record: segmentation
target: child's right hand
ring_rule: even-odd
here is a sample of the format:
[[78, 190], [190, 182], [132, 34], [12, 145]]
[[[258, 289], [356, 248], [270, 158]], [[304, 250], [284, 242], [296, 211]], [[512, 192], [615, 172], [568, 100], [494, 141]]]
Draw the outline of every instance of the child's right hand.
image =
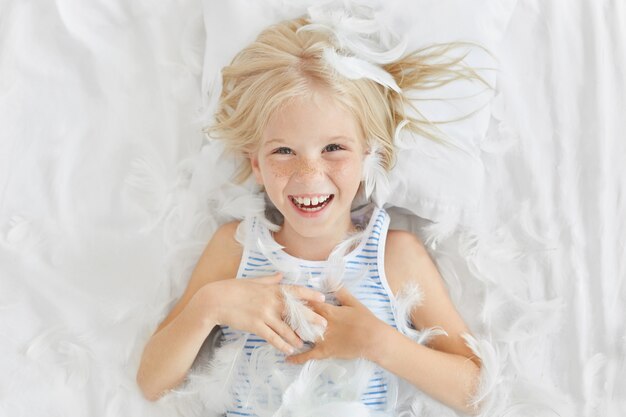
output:
[[[235, 329], [255, 334], [285, 353], [290, 355], [303, 346], [303, 342], [291, 328], [283, 320], [284, 305], [280, 282], [283, 274], [277, 273], [266, 277], [246, 279], [231, 279], [212, 282], [201, 288], [196, 295], [201, 298], [201, 304], [205, 305], [213, 321], [220, 325], [226, 325]], [[304, 301], [312, 301], [323, 302], [325, 298], [322, 293], [303, 286], [288, 285], [291, 294]], [[326, 326], [326, 320], [310, 309], [308, 321], [315, 324]]]

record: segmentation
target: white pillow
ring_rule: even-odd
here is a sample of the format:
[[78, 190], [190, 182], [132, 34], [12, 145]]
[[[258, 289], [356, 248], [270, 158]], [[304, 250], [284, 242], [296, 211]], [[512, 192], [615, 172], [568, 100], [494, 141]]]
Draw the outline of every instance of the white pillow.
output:
[[[419, 98], [446, 98], [442, 101], [420, 101], [418, 107], [423, 114], [433, 121], [447, 121], [471, 114], [466, 119], [439, 126], [454, 146], [444, 146], [425, 138], [401, 136], [402, 142], [408, 144], [398, 149], [396, 165], [390, 173], [391, 194], [387, 204], [405, 209], [421, 217], [434, 221], [454, 219], [462, 223], [470, 222], [479, 206], [484, 176], [480, 145], [486, 133], [491, 115], [490, 103], [494, 91], [484, 91], [484, 86], [461, 81], [421, 94]], [[503, 35], [517, 0], [399, 0], [382, 2], [388, 21], [398, 35], [408, 34], [408, 52], [432, 44], [456, 41], [470, 41], [482, 45], [494, 54]], [[223, 66], [228, 65], [236, 53], [255, 39], [259, 32], [273, 23], [305, 14], [307, 6], [319, 1], [233, 0], [226, 2], [204, 0], [204, 18], [207, 38], [203, 74], [203, 92], [208, 99], [219, 83], [219, 72]], [[475, 47], [466, 59], [467, 64], [476, 67], [496, 68], [496, 60]], [[496, 71], [481, 71], [481, 75], [494, 87], [496, 78]], [[373, 2], [361, 0], [365, 5]]]

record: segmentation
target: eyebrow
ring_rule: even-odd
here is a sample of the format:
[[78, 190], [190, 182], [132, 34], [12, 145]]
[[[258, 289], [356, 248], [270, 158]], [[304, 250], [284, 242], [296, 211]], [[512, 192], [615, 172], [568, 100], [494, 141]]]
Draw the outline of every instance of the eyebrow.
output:
[[[350, 142], [354, 142], [356, 141], [354, 137], [341, 135], [335, 135], [337, 136], [333, 136], [326, 139], [327, 141], [340, 140], [338, 139], [346, 140]], [[269, 145], [276, 142], [280, 143], [282, 142], [286, 142], [286, 140], [282, 138], [273, 138], [264, 143], [266, 144], [264, 145]]]

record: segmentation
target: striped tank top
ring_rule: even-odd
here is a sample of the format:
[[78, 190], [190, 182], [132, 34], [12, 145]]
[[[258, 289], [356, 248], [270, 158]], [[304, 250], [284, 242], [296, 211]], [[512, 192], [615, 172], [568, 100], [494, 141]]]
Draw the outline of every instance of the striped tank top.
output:
[[[258, 336], [222, 326], [221, 346], [240, 344], [241, 348], [236, 360], [235, 373], [231, 383], [232, 405], [227, 409], [226, 416], [297, 415], [286, 402], [295, 403], [294, 407], [322, 406], [323, 402], [345, 404], [345, 393], [339, 393], [342, 381], [347, 381], [350, 374], [367, 375], [352, 384], [361, 384], [360, 398], [351, 399], [355, 411], [366, 408], [368, 414], [379, 415], [388, 409], [389, 382], [395, 376], [368, 361], [366, 373], [350, 367], [349, 361], [332, 360], [310, 361], [303, 365], [296, 365], [285, 362], [285, 354], [275, 349]], [[385, 277], [383, 260], [389, 217], [384, 209], [369, 206], [353, 214], [353, 223], [363, 229], [362, 239], [343, 259], [344, 277], [343, 281], [346, 288], [381, 320], [396, 328], [395, 301]], [[269, 230], [257, 216], [243, 221], [247, 237], [239, 269], [236, 279], [245, 279], [270, 275], [278, 271], [276, 260], [294, 262], [305, 277], [301, 284], [317, 290], [321, 290], [319, 283], [328, 265], [328, 261], [313, 261], [296, 258], [279, 249]], [[293, 382], [317, 372], [318, 380], [297, 384]], [[327, 368], [320, 370], [311, 368], [312, 363], [319, 368], [326, 361], [342, 363], [344, 367], [327, 364]], [[335, 298], [327, 294], [327, 302], [337, 304]], [[321, 413], [332, 413], [332, 406]], [[305, 390], [299, 388], [304, 385], [312, 385]], [[254, 242], [271, 242], [267, 245]], [[342, 407], [343, 412], [351, 409]], [[273, 414], [279, 408], [283, 411]], [[267, 246], [272, 250], [268, 254]]]

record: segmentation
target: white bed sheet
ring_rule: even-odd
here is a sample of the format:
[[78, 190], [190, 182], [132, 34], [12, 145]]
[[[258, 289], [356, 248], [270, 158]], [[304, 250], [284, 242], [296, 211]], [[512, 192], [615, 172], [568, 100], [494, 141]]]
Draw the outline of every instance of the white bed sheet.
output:
[[[3, 0], [0, 9], [0, 416], [54, 416], [195, 415], [195, 401], [177, 396], [154, 405], [142, 399], [134, 379], [143, 344], [182, 291], [195, 260], [218, 222], [217, 207], [208, 207], [192, 158], [201, 151], [201, 78], [204, 43], [201, 1], [39, 1]], [[428, 240], [453, 297], [474, 332], [494, 347], [497, 374], [490, 378], [508, 416], [622, 416], [626, 410], [626, 287], [626, 228], [624, 221], [626, 190], [626, 4], [620, 0], [519, 0], [500, 51], [501, 71], [493, 119], [482, 153], [486, 172], [482, 223], [473, 230], [447, 235], [448, 225], [430, 225], [423, 221], [404, 223]]]

